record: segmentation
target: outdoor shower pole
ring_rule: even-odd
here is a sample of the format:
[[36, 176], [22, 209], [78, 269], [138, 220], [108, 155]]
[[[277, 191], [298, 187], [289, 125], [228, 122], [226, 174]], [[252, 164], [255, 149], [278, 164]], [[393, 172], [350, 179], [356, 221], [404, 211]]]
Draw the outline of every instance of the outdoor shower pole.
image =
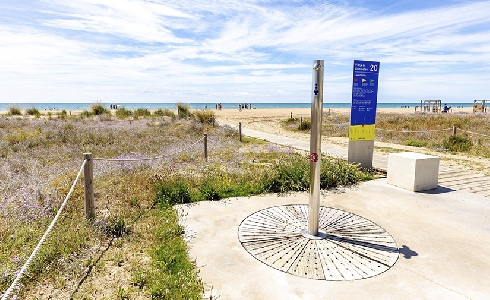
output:
[[324, 60], [313, 60], [312, 102], [311, 111], [311, 124], [310, 147], [310, 178], [309, 201], [308, 230], [308, 234], [314, 236], [318, 236], [319, 221], [320, 193], [320, 180], [321, 158], [321, 136], [322, 124], [323, 102], [323, 88], [324, 66]]

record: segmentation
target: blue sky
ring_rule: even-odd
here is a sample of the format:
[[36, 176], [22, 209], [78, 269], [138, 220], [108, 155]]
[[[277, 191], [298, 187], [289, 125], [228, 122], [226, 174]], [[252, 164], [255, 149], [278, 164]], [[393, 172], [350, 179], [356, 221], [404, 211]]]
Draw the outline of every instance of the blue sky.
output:
[[441, 99], [445, 102], [471, 102], [475, 99], [490, 99], [490, 1], [429, 1], [409, 0], [405, 1], [355, 0], [322, 1], [212, 0], [198, 1], [176, 0], [87, 0], [69, 1], [63, 0], [33, 1], [0, 0], [0, 103], [72, 102], [93, 103], [99, 100], [106, 103], [187, 102], [311, 102], [311, 67], [313, 59], [324, 59], [325, 65], [324, 102], [350, 102], [353, 59], [381, 61], [378, 102], [418, 102], [422, 99]]

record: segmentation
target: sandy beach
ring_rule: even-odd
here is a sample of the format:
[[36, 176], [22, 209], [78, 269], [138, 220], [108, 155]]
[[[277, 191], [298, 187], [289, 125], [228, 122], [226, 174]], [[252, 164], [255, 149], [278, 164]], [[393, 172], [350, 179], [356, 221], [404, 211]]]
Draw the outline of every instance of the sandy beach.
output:
[[[281, 125], [281, 122], [292, 116], [295, 118], [309, 118], [311, 115], [311, 108], [282, 108], [264, 109], [252, 109], [238, 111], [238, 109], [225, 109], [220, 111], [216, 111], [216, 118], [219, 124], [224, 124], [237, 127], [240, 122], [243, 127], [267, 133], [280, 135], [301, 140], [309, 140], [309, 135], [301, 132], [285, 130]], [[388, 113], [411, 114], [416, 113], [414, 107], [408, 108], [382, 108], [378, 109], [378, 113]], [[331, 113], [344, 114], [349, 118], [350, 108], [324, 108], [324, 113]], [[333, 143], [344, 145], [348, 144], [348, 139], [334, 137], [328, 138], [324, 137], [323, 139]], [[457, 113], [472, 114], [472, 107], [466, 107], [464, 108], [454, 108], [451, 113], [453, 114]]]
[[[234, 118], [267, 117], [273, 117], [288, 118], [293, 112], [293, 116], [300, 117], [309, 117], [311, 109], [305, 106], [305, 108], [258, 108], [238, 110], [238, 108], [231, 109], [229, 108], [218, 110], [213, 109], [216, 113], [217, 117], [222, 118]], [[389, 108], [377, 108], [377, 113], [398, 113], [407, 114], [420, 112], [420, 108], [415, 109], [414, 105], [409, 107]], [[350, 108], [334, 108], [324, 107], [324, 112], [341, 113], [350, 114]], [[472, 113], [472, 107], [452, 107], [450, 113]], [[39, 112], [43, 115], [50, 113], [54, 116], [62, 112], [60, 110], [56, 110], [40, 110]], [[84, 111], [82, 110], [67, 110], [68, 115], [78, 115]], [[7, 110], [0, 110], [0, 115], [6, 115], [10, 112]], [[112, 109], [111, 112], [114, 116], [116, 110]], [[87, 105], [87, 110], [90, 110], [90, 105]], [[156, 110], [150, 110], [152, 113]], [[174, 109], [175, 113], [178, 110]]]

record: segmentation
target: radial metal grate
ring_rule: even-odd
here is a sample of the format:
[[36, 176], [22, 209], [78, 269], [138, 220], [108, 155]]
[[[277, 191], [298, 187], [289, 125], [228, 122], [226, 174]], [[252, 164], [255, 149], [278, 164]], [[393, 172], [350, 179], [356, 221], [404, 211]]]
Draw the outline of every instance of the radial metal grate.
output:
[[398, 259], [399, 251], [393, 237], [382, 228], [371, 221], [349, 212], [327, 207], [320, 207], [319, 220], [319, 229], [326, 238], [322, 239], [310, 239], [300, 232], [307, 227], [308, 213], [308, 205], [287, 205], [263, 209], [247, 217], [240, 225], [238, 231], [239, 240], [245, 249], [258, 260], [278, 270], [295, 275], [308, 278], [322, 280], [352, 280], [368, 278], [384, 272], [393, 266]]

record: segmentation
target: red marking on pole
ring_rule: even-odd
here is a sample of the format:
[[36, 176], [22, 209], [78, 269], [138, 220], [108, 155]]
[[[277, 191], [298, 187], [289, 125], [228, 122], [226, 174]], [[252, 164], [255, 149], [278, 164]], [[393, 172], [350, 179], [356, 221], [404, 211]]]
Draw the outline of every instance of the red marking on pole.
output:
[[317, 162], [319, 157], [317, 153], [311, 153], [310, 156], [310, 161], [313, 162]]

